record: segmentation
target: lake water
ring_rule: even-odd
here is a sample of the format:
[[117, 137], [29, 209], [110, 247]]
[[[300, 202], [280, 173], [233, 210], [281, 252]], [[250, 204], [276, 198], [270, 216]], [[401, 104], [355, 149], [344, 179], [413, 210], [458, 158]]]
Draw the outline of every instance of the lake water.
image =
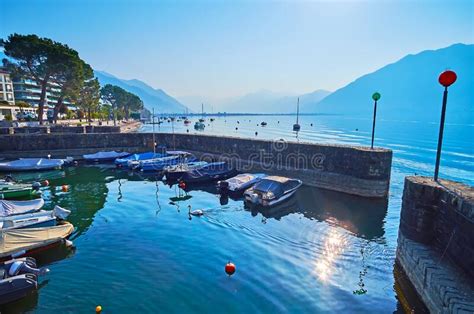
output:
[[[402, 309], [395, 285], [398, 280], [394, 264], [404, 176], [415, 174], [432, 175], [437, 143], [438, 124], [412, 121], [392, 121], [380, 119], [377, 123], [375, 145], [394, 150], [390, 195], [388, 200], [371, 200], [303, 186], [291, 201], [273, 210], [257, 212], [245, 208], [241, 200], [221, 200], [211, 185], [190, 191], [191, 199], [170, 205], [170, 198], [180, 194], [179, 188], [167, 186], [151, 177], [116, 169], [111, 166], [79, 166], [51, 172], [22, 174], [17, 177], [24, 181], [48, 179], [51, 185], [43, 190], [47, 209], [57, 204], [72, 210], [70, 220], [77, 228], [72, 237], [76, 250], [58, 249], [40, 256], [40, 261], [52, 270], [44, 279], [38, 293], [8, 306], [6, 310], [45, 313], [91, 313], [99, 303], [106, 313], [157, 312], [187, 313], [192, 312], [252, 313], [285, 312], [354, 312], [393, 313]], [[291, 116], [229, 116], [216, 118], [202, 133], [247, 137], [278, 139], [361, 145], [370, 145], [371, 120], [337, 116], [304, 116], [300, 118], [301, 130], [297, 137], [291, 130], [295, 118]], [[440, 177], [474, 184], [474, 125], [458, 125], [446, 124]], [[181, 122], [169, 123], [165, 122], [155, 132], [187, 132]], [[187, 204], [206, 211], [204, 216], [188, 219]], [[228, 260], [236, 264], [237, 270], [234, 276], [228, 278], [223, 269]], [[59, 187], [64, 184], [70, 185], [70, 192], [61, 192]], [[152, 125], [145, 125], [142, 131], [152, 131]], [[269, 123], [266, 127], [256, 126], [262, 121]]]

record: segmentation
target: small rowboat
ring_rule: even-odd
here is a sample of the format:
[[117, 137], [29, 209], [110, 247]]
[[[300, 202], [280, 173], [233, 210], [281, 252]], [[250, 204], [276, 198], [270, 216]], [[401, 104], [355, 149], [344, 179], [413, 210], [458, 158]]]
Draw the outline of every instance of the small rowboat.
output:
[[22, 184], [14, 183], [8, 182], [10, 183], [0, 183], [0, 199], [12, 199], [21, 198], [25, 197], [25, 198], [41, 194], [41, 192], [34, 190], [32, 186], [27, 184]]
[[59, 206], [55, 206], [55, 208], [51, 211], [44, 211], [44, 210], [36, 212], [18, 215], [9, 216], [5, 217], [0, 217], [0, 230], [18, 229], [25, 228], [35, 228], [42, 227], [55, 226], [58, 220], [65, 220], [70, 213], [70, 211], [63, 208]]
[[8, 162], [4, 162], [0, 163], [0, 171], [32, 171], [45, 170], [60, 169], [64, 164], [64, 160], [62, 159], [33, 158], [32, 158], [24, 158]]
[[5, 261], [13, 258], [32, 255], [44, 250], [54, 247], [64, 242], [69, 243], [66, 239], [70, 236], [74, 229], [73, 225], [69, 223], [65, 223], [60, 225], [49, 227], [16, 229], [12, 229], [4, 231], [0, 231], [0, 261]]
[[217, 185], [219, 190], [223, 194], [241, 194], [247, 189], [251, 187], [262, 180], [266, 175], [264, 174], [257, 174], [243, 173], [245, 174], [240, 174], [236, 176], [223, 181], [219, 181]]
[[186, 183], [197, 183], [210, 182], [219, 180], [223, 180], [236, 175], [237, 172], [232, 166], [225, 162], [213, 162], [215, 163], [210, 163], [200, 168], [187, 171], [178, 179]]
[[165, 155], [160, 153], [148, 152], [144, 152], [146, 153], [134, 154], [126, 157], [120, 158], [115, 159], [114, 163], [115, 163], [117, 167], [127, 167], [130, 161], [137, 161], [148, 160], [158, 158], [165, 157]]
[[0, 222], [2, 218], [14, 215], [19, 215], [34, 212], [40, 210], [44, 204], [44, 200], [42, 198], [26, 201], [12, 201], [0, 200]]
[[113, 161], [118, 158], [122, 158], [130, 155], [130, 153], [126, 152], [106, 151], [102, 152], [100, 152], [92, 154], [87, 154], [83, 155], [83, 157], [86, 161], [95, 162], [100, 162]]

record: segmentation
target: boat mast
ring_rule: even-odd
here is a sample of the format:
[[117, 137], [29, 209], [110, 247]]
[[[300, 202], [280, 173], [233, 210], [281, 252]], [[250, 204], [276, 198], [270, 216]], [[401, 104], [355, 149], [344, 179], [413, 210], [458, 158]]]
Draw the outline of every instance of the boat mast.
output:
[[299, 98], [298, 96], [297, 105], [297, 117], [296, 124], [299, 124]]
[[155, 112], [153, 107], [152, 109], [152, 120], [153, 136], [153, 150], [154, 154], [156, 153], [156, 149], [155, 134]]
[[204, 117], [203, 104], [202, 102], [202, 119]]

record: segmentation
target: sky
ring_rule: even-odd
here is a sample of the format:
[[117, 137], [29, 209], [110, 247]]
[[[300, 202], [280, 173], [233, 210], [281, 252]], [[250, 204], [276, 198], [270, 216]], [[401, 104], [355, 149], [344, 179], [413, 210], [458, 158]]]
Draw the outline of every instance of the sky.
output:
[[261, 90], [290, 94], [301, 94], [320, 89], [333, 91], [344, 86], [360, 76], [374, 71], [407, 55], [430, 49], [442, 48], [455, 43], [474, 43], [474, 0], [454, 1], [386, 1], [382, 0], [364, 1], [216, 1], [83, 0], [55, 0], [0, 0], [0, 38], [6, 38], [10, 33], [35, 34], [65, 43], [77, 50], [82, 58], [96, 69], [105, 71], [123, 79], [139, 79], [180, 99], [226, 99]]

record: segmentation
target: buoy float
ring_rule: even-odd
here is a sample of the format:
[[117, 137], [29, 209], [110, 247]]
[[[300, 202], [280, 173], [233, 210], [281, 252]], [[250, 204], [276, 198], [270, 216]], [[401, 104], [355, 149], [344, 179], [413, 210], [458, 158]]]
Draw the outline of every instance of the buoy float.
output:
[[49, 186], [49, 181], [48, 180], [44, 180], [42, 183], [43, 186]]
[[95, 307], [97, 308], [95, 309], [96, 311], [96, 313], [101, 313], [102, 309], [103, 308], [99, 305]]
[[178, 184], [179, 188], [184, 189], [186, 188], [186, 183], [184, 181], [180, 181]]
[[69, 186], [67, 185], [62, 185], [62, 191], [64, 192], [68, 192], [69, 190]]
[[232, 276], [235, 272], [236, 268], [234, 264], [229, 261], [226, 265], [225, 268], [225, 272], [230, 276]]

